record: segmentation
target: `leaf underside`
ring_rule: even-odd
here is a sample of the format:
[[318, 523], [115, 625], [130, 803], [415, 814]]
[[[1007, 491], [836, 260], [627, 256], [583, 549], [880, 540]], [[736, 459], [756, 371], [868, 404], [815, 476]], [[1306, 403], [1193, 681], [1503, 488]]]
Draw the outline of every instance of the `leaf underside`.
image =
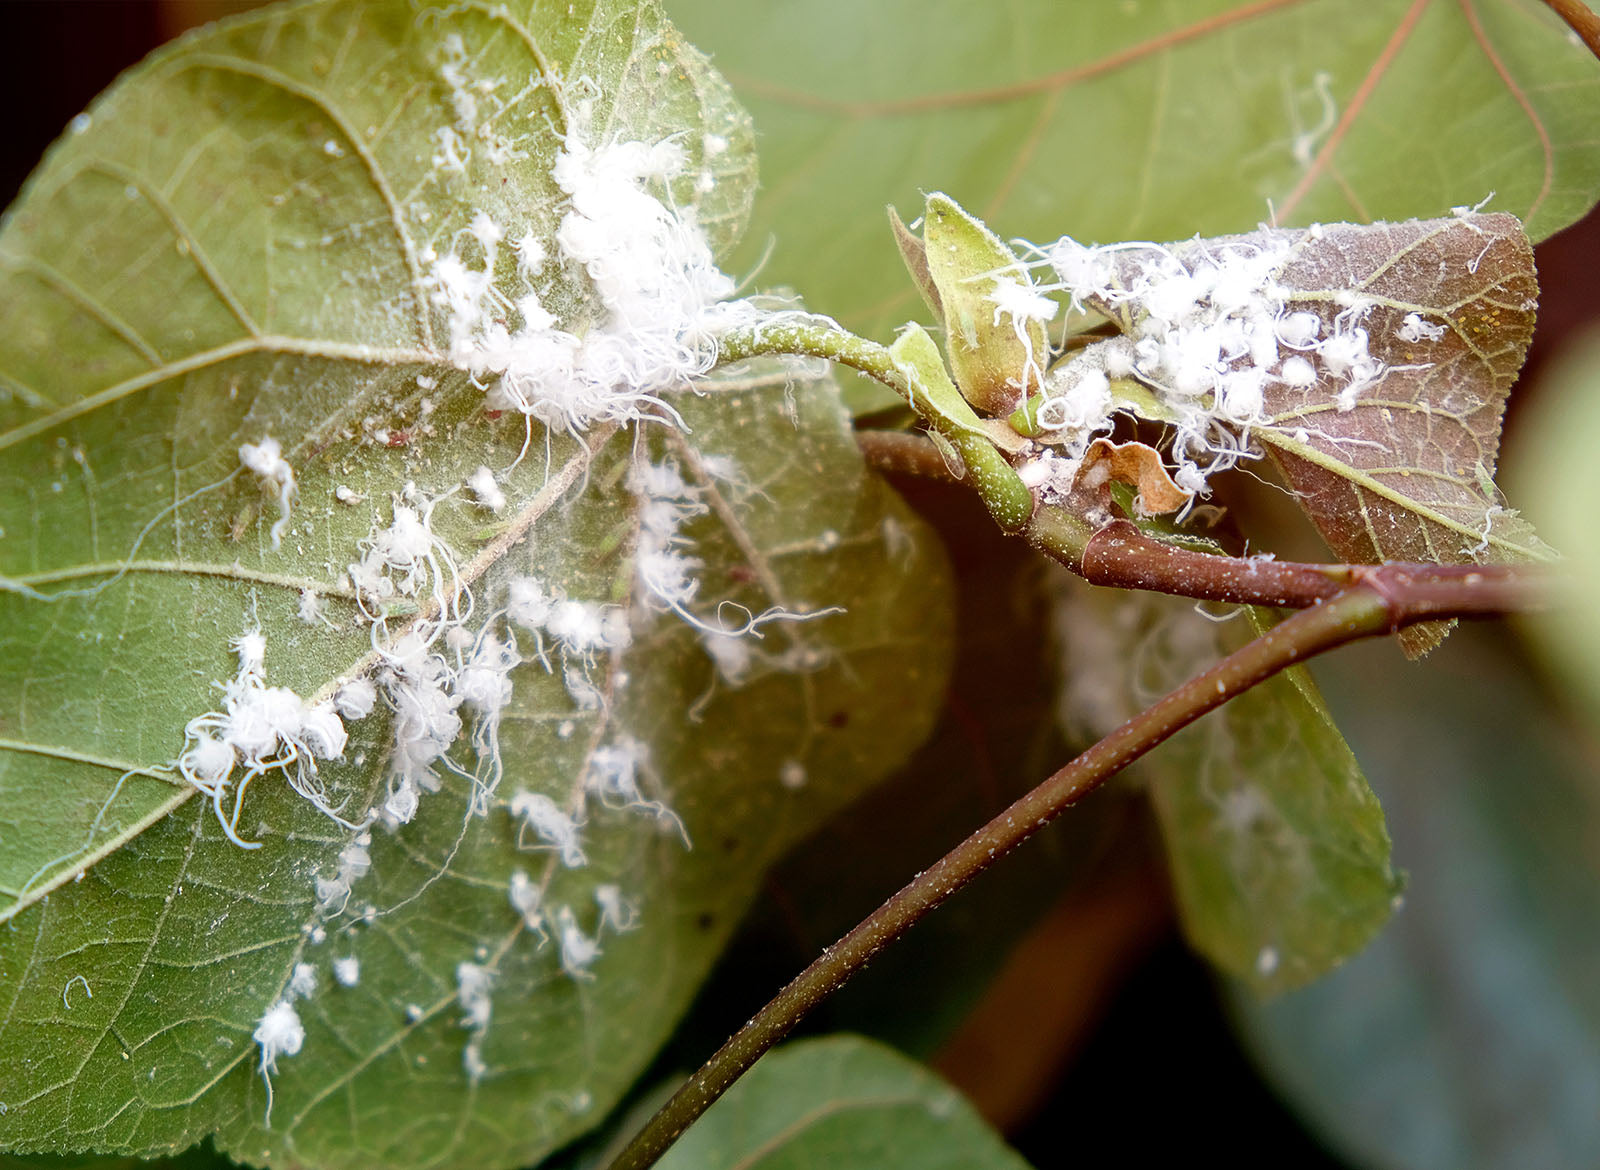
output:
[[[1309, 673], [1297, 667], [1276, 675], [1175, 736], [1133, 767], [1148, 786], [1160, 820], [1183, 926], [1192, 944], [1221, 969], [1263, 994], [1301, 986], [1325, 974], [1366, 945], [1392, 914], [1401, 883], [1392, 867], [1383, 813], [1356, 760], [1331, 718]], [[1114, 595], [1062, 578], [1054, 625], [1063, 661], [1058, 714], [1065, 733], [1080, 743], [1096, 739], [1263, 630], [1273, 621], [1264, 611], [1242, 610], [1221, 624], [1195, 612], [1192, 602], [1153, 594]]]
[[[1272, 378], [1265, 387], [1266, 423], [1250, 429], [1267, 447], [1299, 502], [1338, 558], [1348, 562], [1506, 563], [1548, 556], [1528, 525], [1507, 508], [1494, 483], [1503, 411], [1533, 336], [1538, 290], [1531, 245], [1514, 216], [1462, 214], [1438, 220], [1366, 225], [1334, 224], [1308, 230], [1264, 229], [1247, 235], [1167, 246], [1181, 261], [1189, 252], [1288, 245], [1292, 256], [1276, 277], [1288, 311], [1314, 313], [1327, 337], [1340, 317], [1354, 314], [1369, 338], [1368, 352], [1387, 368], [1379, 381], [1346, 404], [1339, 401], [1340, 382], [1321, 366], [1316, 381], [1301, 389]], [[1116, 255], [1115, 264], [1126, 288], [1156, 250], [1134, 248]], [[1436, 625], [1403, 631], [1401, 641], [1413, 653], [1432, 648], [1443, 634]], [[1129, 307], [1101, 303], [1099, 307], [1130, 330]], [[1441, 334], [1403, 336], [1408, 317]]]
[[[862, 468], [834, 385], [759, 367], [674, 402], [687, 424], [565, 437], [484, 414], [482, 391], [444, 358], [445, 321], [419, 275], [427, 250], [448, 251], [482, 209], [516, 237], [550, 238], [565, 207], [549, 172], [576, 93], [591, 93], [594, 134], [651, 142], [678, 132], [691, 169], [671, 193], [724, 249], [741, 229], [754, 183], [750, 125], [719, 79], [650, 4], [422, 6], [315, 0], [210, 29], [158, 55], [101, 99], [49, 155], [0, 235], [0, 802], [0, 1149], [161, 1154], [215, 1134], [218, 1148], [247, 1161], [318, 1166], [528, 1165], [597, 1122], [630, 1083], [680, 1015], [769, 863], [790, 843], [893, 766], [929, 727], [948, 661], [948, 572], [915, 518]], [[375, 832], [371, 866], [342, 914], [320, 913], [312, 889], [353, 836], [266, 773], [248, 789], [239, 830], [259, 851], [228, 843], [209, 804], [172, 771], [188, 720], [214, 707], [236, 664], [228, 640], [257, 624], [267, 639], [266, 678], [310, 698], [375, 665], [344, 571], [408, 481], [437, 501], [432, 522], [484, 614], [503, 604], [509, 578], [532, 573], [567, 596], [625, 606], [633, 644], [588, 669], [606, 704], [581, 711], [558, 672], [525, 661], [500, 724], [501, 800], [484, 818], [465, 817], [468, 782], [452, 774], [398, 833]], [[681, 532], [702, 564], [695, 613], [714, 624], [720, 602], [846, 612], [767, 629], [739, 686], [720, 677], [696, 630], [640, 597], [634, 567], [639, 501], [625, 483], [643, 457], [675, 460], [707, 505]], [[693, 844], [644, 811], [589, 807], [583, 869], [520, 845], [503, 799], [524, 788], [576, 809], [596, 749], [629, 735], [646, 746], [646, 793], [671, 805]], [[614, 882], [637, 913], [637, 928], [603, 935], [591, 982], [563, 973], [558, 948], [523, 929], [506, 893], [518, 867], [594, 935], [597, 885]], [[382, 703], [321, 777], [351, 818], [382, 792], [393, 728]], [[305, 1049], [278, 1062], [269, 1129], [253, 1031], [300, 961], [317, 968], [318, 992], [298, 1003]], [[299, 497], [281, 549], [268, 540], [277, 505], [239, 465], [238, 445], [276, 436], [298, 477]], [[494, 978], [481, 1081], [468, 1080], [455, 970], [462, 961], [488, 966]], [[599, 311], [583, 274], [552, 263], [540, 273], [540, 300], [580, 333]], [[440, 132], [466, 117], [448, 63], [465, 70], [475, 121], [463, 167], [440, 164]], [[479, 465], [501, 473], [507, 506], [493, 514], [458, 488]], [[336, 984], [331, 959], [358, 959], [359, 983]], [[320, 597], [325, 622], [299, 619], [303, 590]], [[452, 755], [468, 771], [477, 763], [464, 738]]]

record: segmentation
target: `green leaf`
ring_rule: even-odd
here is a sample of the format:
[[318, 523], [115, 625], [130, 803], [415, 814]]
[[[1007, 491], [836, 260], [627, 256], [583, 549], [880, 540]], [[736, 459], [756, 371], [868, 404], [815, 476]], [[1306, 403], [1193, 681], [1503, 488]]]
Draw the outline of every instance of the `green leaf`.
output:
[[922, 190], [945, 190], [1001, 233], [1045, 242], [1066, 233], [1084, 242], [1175, 239], [1248, 230], [1271, 217], [1279, 224], [1437, 216], [1495, 193], [1490, 209], [1518, 214], [1538, 241], [1579, 218], [1600, 194], [1600, 149], [1591, 130], [1600, 111], [1600, 66], [1552, 14], [1524, 0], [1468, 0], [1462, 3], [1204, 0], [1168, 5], [1069, 4], [1035, 0], [1000, 7], [920, 0], [864, 4], [835, 0], [800, 5], [754, 0], [732, 21], [719, 0], [671, 0], [673, 15], [729, 76], [761, 127], [764, 186], [750, 235], [735, 262], [747, 268], [774, 243], [762, 280], [791, 287], [858, 333], [879, 337], [918, 310], [879, 215], [883, 204], [913, 205]]
[[908, 327], [888, 350], [890, 356], [917, 401], [917, 410], [930, 423], [930, 433], [947, 440], [964, 463], [964, 479], [972, 484], [1003, 530], [1018, 532], [1032, 514], [1034, 503], [1030, 490], [1021, 482], [1011, 464], [995, 445], [995, 436], [1017, 437], [1005, 423], [991, 420], [988, 430], [951, 381], [936, 343], [920, 325]]
[[[527, 1165], [599, 1121], [666, 1037], [772, 861], [792, 842], [899, 762], [928, 730], [947, 666], [949, 589], [944, 562], [913, 516], [862, 466], [834, 385], [760, 367], [672, 400], [687, 428], [593, 426], [580, 440], [485, 414], [483, 392], [446, 355], [447, 316], [421, 276], [429, 249], [475, 248], [469, 224], [486, 210], [510, 239], [551, 239], [568, 203], [549, 173], [562, 130], [588, 119], [597, 137], [679, 141], [690, 171], [670, 192], [725, 247], [739, 233], [754, 181], [749, 124], [719, 79], [650, 4], [444, 6], [323, 0], [256, 14], [181, 42], [126, 77], [55, 147], [0, 231], [0, 649], [0, 1149], [158, 1154], [216, 1135], [217, 1148], [251, 1162], [314, 1166]], [[319, 908], [315, 888], [355, 837], [266, 771], [243, 794], [242, 851], [170, 764], [237, 665], [229, 640], [260, 626], [267, 682], [315, 698], [380, 665], [344, 572], [403, 499], [430, 508], [430, 525], [489, 623], [525, 573], [568, 598], [620, 606], [633, 635], [626, 651], [568, 664], [604, 701], [584, 708], [526, 634], [497, 737], [504, 778], [485, 817], [466, 812], [491, 744], [457, 743], [443, 785], [397, 833], [374, 832], [370, 866], [344, 910]], [[718, 668], [699, 632], [639, 589], [640, 498], [627, 485], [642, 458], [674, 461], [698, 502], [679, 530], [700, 585], [683, 608], [714, 629], [730, 604], [825, 615], [767, 626], [744, 671]], [[604, 932], [590, 981], [563, 972], [562, 947], [525, 929], [507, 894], [517, 868], [593, 937], [599, 888], [614, 884], [638, 918], [634, 929]], [[383, 703], [317, 777], [349, 819], [383, 799], [395, 723]], [[316, 969], [319, 990], [297, 1003], [305, 1047], [277, 1060], [270, 1127], [254, 1029], [300, 962]], [[586, 867], [523, 848], [506, 803], [519, 789], [546, 795], [582, 818]], [[639, 808], [609, 808], [583, 795], [604, 747], [639, 742], [643, 789], [682, 822]], [[279, 438], [299, 489], [281, 548], [269, 538], [279, 504], [240, 468], [240, 444]], [[582, 272], [551, 262], [535, 280], [543, 304], [575, 332], [596, 329], [601, 307]], [[458, 964], [492, 971], [490, 1026], [463, 1027]], [[507, 504], [494, 512], [458, 489], [481, 466], [497, 471]], [[417, 606], [388, 608], [387, 635], [401, 636]], [[353, 987], [332, 977], [335, 958], [359, 960]], [[474, 1040], [487, 1072], [470, 1080], [463, 1065]], [[302, 620], [303, 591], [318, 597], [324, 620]]]
[[[1364, 947], [1390, 917], [1401, 885], [1390, 864], [1382, 810], [1304, 668], [1293, 668], [1269, 679], [1174, 737], [1137, 765], [1137, 775], [1148, 784], [1160, 818], [1185, 933], [1208, 959], [1260, 992], [1276, 992], [1315, 980]], [[1221, 624], [1195, 612], [1194, 603], [1164, 596], [1094, 590], [1065, 578], [1055, 619], [1064, 662], [1059, 713], [1071, 737], [1094, 740], [1266, 628], [1272, 620], [1265, 611], [1245, 609]]]
[[1008, 415], [1041, 380], [1050, 349], [1042, 322], [1031, 318], [1019, 318], [1008, 308], [1002, 309], [995, 295], [1002, 285], [1031, 290], [1031, 279], [1008, 247], [949, 197], [936, 193], [928, 195], [923, 223], [925, 264], [938, 293], [951, 369], [965, 399], [989, 415]]
[[766, 1056], [697, 1121], [657, 1164], [664, 1170], [727, 1170], [758, 1165], [769, 1170], [797, 1169], [822, 1165], [847, 1170], [1026, 1170], [1026, 1165], [954, 1090], [916, 1063], [879, 1044], [855, 1036], [837, 1035], [784, 1045]]
[[1600, 441], [1600, 337], [1587, 336], [1569, 347], [1541, 375], [1507, 456], [1506, 476], [1532, 518], [1565, 558], [1550, 582], [1556, 605], [1523, 619], [1534, 643], [1569, 689], [1568, 693], [1594, 713], [1600, 713], [1600, 608], [1594, 604], [1594, 584], [1600, 580], [1600, 533], [1595, 522], [1592, 482], [1594, 454]]
[[1241, 1029], [1277, 1090], [1349, 1164], [1388, 1170], [1510, 1170], [1530, 1166], [1575, 1167], [1600, 1165], [1600, 958], [1600, 889], [1595, 882], [1596, 795], [1591, 726], [1562, 717], [1498, 630], [1466, 628], [1422, 670], [1403, 670], [1381, 646], [1353, 648], [1318, 665], [1331, 700], [1385, 802], [1399, 857], [1410, 872], [1404, 908], [1370, 950], [1316, 986], [1264, 1004], [1243, 996], [1234, 1003]]

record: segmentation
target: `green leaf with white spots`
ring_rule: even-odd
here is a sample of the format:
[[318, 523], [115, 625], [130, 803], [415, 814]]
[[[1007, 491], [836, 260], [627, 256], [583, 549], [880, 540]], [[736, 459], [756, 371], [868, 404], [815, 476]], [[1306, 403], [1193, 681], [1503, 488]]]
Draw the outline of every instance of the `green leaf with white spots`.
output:
[[658, 1163], [662, 1170], [729, 1170], [760, 1165], [768, 1170], [795, 1170], [824, 1165], [840, 1170], [1027, 1170], [1027, 1166], [960, 1095], [928, 1070], [891, 1049], [859, 1037], [843, 1034], [785, 1045], [766, 1056], [695, 1123]]
[[[880, 215], [882, 206], [917, 207], [923, 191], [944, 190], [1005, 238], [1021, 236], [1043, 243], [1067, 234], [1086, 243], [1178, 239], [1246, 231], [1270, 220], [1282, 225], [1438, 216], [1494, 195], [1486, 210], [1516, 213], [1537, 242], [1583, 216], [1600, 192], [1600, 66], [1554, 14], [1532, 0], [1212, 0], [1130, 4], [1026, 0], [999, 6], [952, 0], [811, 0], [747, 0], [730, 20], [723, 0], [668, 0], [673, 18], [724, 70], [762, 128], [763, 190], [736, 268], [763, 260], [762, 280], [790, 287], [858, 333], [879, 338], [922, 311]], [[865, 408], [882, 407], [887, 396], [863, 381], [854, 393]]]
[[[318, 1166], [527, 1165], [599, 1121], [671, 1030], [772, 859], [907, 754], [929, 727], [949, 657], [945, 566], [916, 520], [861, 465], [834, 384], [756, 368], [672, 399], [687, 428], [594, 426], [578, 439], [486, 411], [483, 390], [447, 358], [448, 321], [424, 278], [431, 256], [474, 247], [468, 225], [486, 211], [509, 239], [552, 239], [569, 204], [550, 173], [563, 129], [587, 121], [596, 140], [676, 138], [688, 168], [670, 192], [724, 250], [741, 229], [755, 179], [749, 123], [720, 80], [650, 4], [418, 4], [319, 0], [264, 11], [163, 50], [97, 102], [46, 159], [0, 236], [0, 770], [0, 1150], [157, 1155], [214, 1135], [218, 1148], [248, 1162]], [[311, 699], [380, 666], [345, 572], [411, 485], [477, 606], [472, 625], [495, 620], [513, 578], [530, 573], [571, 599], [617, 605], [632, 629], [626, 650], [544, 666], [527, 632], [497, 736], [504, 773], [486, 816], [467, 816], [472, 781], [447, 769], [410, 824], [372, 834], [371, 865], [341, 912], [319, 909], [314, 880], [332, 876], [353, 832], [315, 810], [272, 769], [251, 781], [231, 845], [210, 802], [175, 773], [188, 721], [217, 707], [238, 663], [228, 641], [257, 625], [266, 639], [265, 681]], [[766, 625], [743, 672], [718, 669], [699, 632], [639, 586], [640, 504], [628, 476], [644, 458], [671, 460], [694, 488], [680, 549], [701, 561], [687, 610], [706, 626], [776, 606], [821, 617]], [[395, 721], [382, 701], [319, 779], [349, 819], [383, 799]], [[561, 945], [524, 928], [507, 895], [519, 868], [601, 948], [585, 977], [564, 971]], [[296, 1001], [305, 1046], [277, 1059], [270, 1120], [253, 1032], [300, 962], [316, 970], [317, 991]], [[572, 869], [519, 835], [506, 805], [517, 791], [543, 793], [581, 819], [586, 865]], [[584, 796], [601, 748], [639, 741], [642, 788], [677, 819]], [[544, 305], [573, 332], [597, 329], [603, 310], [582, 272], [552, 260], [531, 278]], [[240, 444], [280, 440], [299, 492], [280, 548], [269, 538], [279, 505], [240, 464]], [[491, 971], [489, 1027], [464, 1027], [456, 971], [464, 961]], [[507, 503], [493, 512], [461, 486], [482, 465], [496, 471]], [[637, 921], [627, 930], [599, 926], [601, 886], [614, 885]], [[449, 756], [465, 772], [483, 768], [468, 729]], [[393, 638], [419, 615], [401, 596], [386, 621]], [[334, 979], [334, 959], [359, 961], [353, 986]], [[485, 1068], [475, 1082], [464, 1071], [470, 1041]], [[580, 707], [585, 679], [603, 701]]]
[[[1307, 984], [1361, 950], [1390, 917], [1400, 889], [1381, 808], [1304, 667], [1276, 675], [1178, 734], [1135, 765], [1134, 774], [1148, 784], [1161, 824], [1184, 931], [1193, 945], [1216, 965], [1263, 993]], [[1245, 609], [1221, 625], [1193, 611], [1195, 603], [1159, 595], [1111, 593], [1064, 580], [1055, 617], [1064, 666], [1058, 697], [1060, 719], [1069, 736], [1092, 741], [1265, 629], [1268, 612]]]

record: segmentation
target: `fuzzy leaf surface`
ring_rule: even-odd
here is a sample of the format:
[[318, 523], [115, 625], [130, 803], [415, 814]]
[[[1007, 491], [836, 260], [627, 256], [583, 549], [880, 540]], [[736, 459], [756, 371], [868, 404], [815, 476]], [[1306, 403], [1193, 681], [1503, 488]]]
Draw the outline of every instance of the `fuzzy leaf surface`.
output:
[[[1369, 339], [1367, 351], [1387, 368], [1379, 381], [1347, 403], [1339, 400], [1340, 381], [1321, 366], [1316, 382], [1300, 388], [1269, 378], [1263, 397], [1268, 420], [1250, 431], [1268, 446], [1300, 504], [1340, 560], [1367, 564], [1389, 560], [1443, 563], [1516, 562], [1549, 555], [1527, 524], [1507, 508], [1494, 482], [1504, 407], [1533, 337], [1538, 289], [1531, 246], [1514, 216], [1461, 214], [1437, 220], [1363, 225], [1332, 224], [1305, 231], [1282, 229], [1167, 246], [1186, 265], [1205, 253], [1288, 246], [1290, 258], [1275, 277], [1288, 311], [1314, 313], [1326, 337], [1352, 312]], [[1134, 249], [1116, 255], [1115, 265], [1126, 288], [1155, 250]], [[1409, 650], [1425, 649], [1439, 640], [1436, 627], [1426, 626], [1401, 634]], [[1131, 331], [1134, 302], [1099, 307]], [[1416, 322], [1439, 337], [1416, 334]]]
[[729, 76], [762, 128], [763, 193], [737, 265], [749, 268], [775, 240], [762, 280], [793, 287], [855, 331], [880, 338], [918, 310], [917, 295], [893, 262], [896, 246], [881, 224], [883, 205], [916, 206], [923, 190], [944, 190], [1001, 234], [1045, 243], [1067, 233], [1084, 243], [1172, 239], [1246, 231], [1272, 218], [1281, 225], [1437, 216], [1495, 193], [1490, 209], [1519, 215], [1536, 241], [1581, 217], [1600, 191], [1600, 149], [1591, 130], [1600, 111], [1600, 66], [1544, 6], [1524, 0], [1210, 0], [1128, 6], [1031, 0], [996, 8], [950, 0], [903, 0], [865, 5], [836, 0], [800, 5], [758, 0], [729, 21], [719, 0], [671, 0], [671, 13]]
[[[1194, 946], [1219, 967], [1263, 994], [1300, 986], [1326, 973], [1365, 946], [1390, 917], [1401, 885], [1392, 867], [1384, 814], [1307, 671], [1293, 667], [1258, 685], [1163, 744], [1138, 764], [1135, 772], [1148, 786], [1161, 822], [1184, 931]], [[1063, 579], [1054, 622], [1063, 662], [1058, 715], [1070, 738], [1090, 743], [1263, 630], [1270, 616], [1248, 609], [1220, 626], [1193, 612], [1193, 603], [1154, 594], [1122, 595]]]
[[[0, 752], [0, 1149], [159, 1154], [215, 1134], [218, 1148], [249, 1162], [319, 1166], [528, 1165], [599, 1120], [663, 1040], [776, 855], [899, 760], [926, 732], [948, 663], [946, 569], [913, 517], [861, 465], [833, 385], [757, 369], [677, 404], [690, 430], [545, 435], [535, 427], [522, 462], [523, 419], [487, 417], [482, 391], [444, 357], [445, 320], [420, 275], [430, 248], [446, 253], [483, 210], [512, 238], [551, 239], [566, 206], [550, 172], [563, 128], [592, 83], [592, 133], [651, 142], [678, 134], [690, 171], [671, 193], [725, 249], [741, 228], [755, 181], [749, 122], [723, 84], [650, 3], [427, 5], [322, 0], [262, 12], [179, 43], [122, 79], [50, 154], [0, 234]], [[172, 772], [188, 720], [212, 708], [236, 665], [228, 641], [256, 623], [267, 639], [266, 679], [313, 698], [375, 663], [344, 572], [408, 481], [437, 501], [431, 520], [483, 614], [503, 604], [510, 577], [532, 573], [567, 596], [625, 607], [632, 646], [587, 668], [605, 704], [589, 711], [526, 649], [499, 732], [505, 779], [488, 816], [466, 819], [467, 781], [452, 775], [400, 832], [380, 833], [346, 912], [324, 920], [312, 892], [352, 836], [267, 773], [249, 788], [239, 831], [263, 847], [247, 853], [226, 841], [209, 804]], [[720, 680], [696, 630], [639, 597], [633, 560], [641, 503], [625, 485], [631, 464], [646, 455], [675, 460], [707, 506], [681, 530], [701, 564], [694, 611], [712, 623], [720, 601], [847, 612], [769, 630], [740, 686]], [[583, 869], [520, 848], [504, 798], [528, 789], [578, 813], [595, 750], [629, 735], [646, 747], [645, 788], [670, 804], [695, 846], [641, 810], [589, 809]], [[638, 915], [635, 929], [603, 935], [591, 982], [564, 975], [557, 947], [522, 929], [506, 893], [517, 867], [594, 935], [597, 885], [614, 882]], [[300, 961], [318, 970], [318, 992], [299, 1002], [305, 1049], [279, 1061], [270, 1129], [252, 1030]], [[381, 794], [394, 731], [382, 703], [321, 777], [351, 817]], [[299, 499], [281, 549], [268, 539], [277, 506], [239, 466], [239, 444], [276, 436], [298, 476]], [[466, 1077], [457, 963], [483, 964], [494, 975], [481, 1081]], [[554, 262], [539, 271], [540, 300], [580, 333], [600, 312], [583, 274]], [[507, 506], [493, 514], [459, 487], [481, 465], [500, 471]], [[335, 983], [331, 959], [359, 959], [356, 985]], [[325, 622], [299, 619], [303, 590], [321, 598]], [[441, 157], [446, 128], [460, 131], [455, 160]]]
[[733, 1170], [755, 1166], [768, 1170], [795, 1170], [822, 1165], [848, 1170], [1022, 1170], [1027, 1166], [960, 1095], [923, 1067], [885, 1046], [856, 1036], [836, 1035], [782, 1046], [763, 1058], [689, 1129], [658, 1163], [665, 1170]]

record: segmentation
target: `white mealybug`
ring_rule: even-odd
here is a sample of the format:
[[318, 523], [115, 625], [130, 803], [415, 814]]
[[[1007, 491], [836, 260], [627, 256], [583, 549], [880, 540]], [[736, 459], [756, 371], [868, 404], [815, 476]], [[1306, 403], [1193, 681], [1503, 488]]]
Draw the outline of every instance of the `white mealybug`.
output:
[[288, 992], [291, 997], [306, 998], [314, 994], [317, 984], [317, 973], [315, 968], [308, 963], [300, 962], [294, 966], [288, 986]]
[[497, 513], [506, 506], [507, 498], [503, 490], [496, 481], [493, 472], [486, 466], [481, 466], [467, 479], [467, 485], [474, 493], [481, 505]]
[[281, 515], [269, 531], [270, 538], [273, 549], [280, 547], [283, 534], [287, 529], [291, 514], [293, 500], [297, 491], [295, 473], [282, 454], [281, 444], [274, 438], [267, 436], [258, 444], [247, 443], [240, 446], [238, 452], [241, 464], [257, 476], [263, 487], [270, 489], [275, 494]]
[[271, 1075], [276, 1074], [278, 1057], [298, 1055], [305, 1041], [305, 1031], [297, 1012], [288, 999], [283, 999], [271, 1004], [263, 1014], [253, 1034], [253, 1040], [260, 1046], [260, 1059], [259, 1070], [267, 1090], [266, 1123], [270, 1126], [272, 1099]]
[[577, 980], [590, 980], [595, 977], [589, 969], [600, 953], [598, 939], [587, 936], [581, 929], [571, 908], [564, 905], [558, 908], [556, 914], [556, 929], [561, 952], [561, 965], [566, 975]]
[[542, 942], [547, 936], [544, 923], [544, 915], [541, 908], [542, 888], [533, 882], [525, 871], [518, 869], [512, 872], [509, 883], [508, 896], [512, 906], [523, 920], [528, 929], [538, 935]]
[[519, 791], [511, 798], [510, 809], [512, 816], [523, 822], [518, 834], [518, 845], [523, 848], [523, 832], [531, 829], [543, 845], [555, 849], [566, 867], [575, 868], [586, 865], [586, 859], [579, 840], [579, 827], [573, 818], [559, 808], [551, 798], [541, 793]]

